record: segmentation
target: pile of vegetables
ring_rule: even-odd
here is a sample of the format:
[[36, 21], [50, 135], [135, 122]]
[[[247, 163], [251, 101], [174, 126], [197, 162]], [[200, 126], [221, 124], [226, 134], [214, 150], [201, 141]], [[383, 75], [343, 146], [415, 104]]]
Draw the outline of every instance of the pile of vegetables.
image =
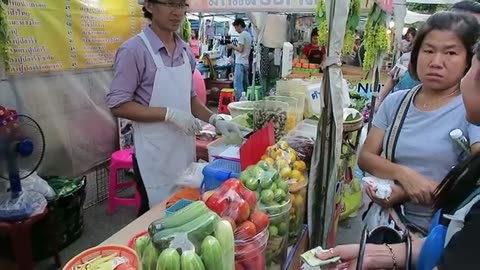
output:
[[199, 270], [234, 270], [234, 240], [232, 227], [228, 221], [223, 220], [215, 213], [210, 210], [203, 201], [196, 201], [181, 209], [170, 216], [166, 216], [151, 223], [148, 229], [148, 234], [140, 237], [135, 241], [135, 249], [141, 261], [143, 270], [188, 270], [192, 269]]
[[386, 23], [386, 12], [382, 10], [380, 6], [376, 3], [374, 3], [369, 13], [366, 24], [365, 29], [364, 43], [365, 49], [365, 57], [363, 61], [363, 66], [364, 70], [371, 70], [374, 66], [379, 56], [389, 51], [389, 37], [387, 32]]
[[257, 208], [257, 197], [255, 193], [244, 186], [240, 180], [232, 178], [226, 181], [216, 190], [207, 192], [202, 195], [202, 199], [210, 210], [221, 216], [223, 220], [229, 222], [234, 231], [235, 247], [235, 269], [244, 269], [261, 270], [265, 268], [265, 256], [262, 252], [266, 241], [262, 241], [262, 235], [268, 236], [266, 230], [269, 225], [269, 218], [265, 213]]

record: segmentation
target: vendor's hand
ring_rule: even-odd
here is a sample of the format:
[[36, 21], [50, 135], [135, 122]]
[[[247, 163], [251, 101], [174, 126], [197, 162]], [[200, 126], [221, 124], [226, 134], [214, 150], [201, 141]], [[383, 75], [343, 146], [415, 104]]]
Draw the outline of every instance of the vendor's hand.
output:
[[438, 185], [439, 184], [432, 180], [427, 178], [414, 170], [404, 166], [401, 166], [397, 175], [396, 180], [400, 182], [401, 185], [407, 194], [410, 200], [416, 203], [427, 205], [431, 204], [432, 200], [433, 193]]
[[375, 203], [385, 208], [390, 208], [405, 201], [407, 197], [407, 196], [404, 190], [401, 186], [397, 185], [393, 185], [391, 186], [392, 192], [390, 196], [388, 198], [384, 199], [378, 198], [376, 195], [376, 189], [368, 185], [366, 187], [366, 192], [370, 199]]
[[210, 116], [209, 123], [215, 126], [219, 133], [223, 135], [223, 136], [227, 136], [243, 138], [243, 135], [241, 131], [247, 131], [247, 129], [232, 122], [228, 121], [225, 120], [217, 115], [213, 114], [215, 115]]
[[201, 125], [199, 121], [190, 113], [182, 111], [177, 109], [171, 108], [167, 108], [166, 116], [165, 117], [165, 121], [173, 123], [183, 130], [187, 135], [194, 135], [199, 132], [200, 132], [201, 128]]

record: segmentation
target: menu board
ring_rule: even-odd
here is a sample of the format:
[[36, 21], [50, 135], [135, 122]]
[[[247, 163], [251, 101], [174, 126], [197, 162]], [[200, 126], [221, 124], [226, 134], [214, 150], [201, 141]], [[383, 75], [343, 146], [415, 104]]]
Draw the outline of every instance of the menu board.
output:
[[11, 45], [10, 68], [7, 72], [11, 74], [50, 72], [67, 71], [90, 68], [103, 67], [110, 67], [113, 63], [116, 51], [123, 42], [141, 31], [144, 21], [138, 0], [10, 0], [7, 11], [7, 16]]

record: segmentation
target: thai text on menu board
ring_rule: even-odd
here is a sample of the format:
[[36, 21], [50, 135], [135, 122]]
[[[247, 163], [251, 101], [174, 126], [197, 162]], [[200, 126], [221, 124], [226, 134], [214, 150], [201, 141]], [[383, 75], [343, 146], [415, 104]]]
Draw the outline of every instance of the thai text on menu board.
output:
[[10, 0], [7, 9], [7, 17], [10, 39], [10, 68], [8, 72], [12, 74], [51, 72], [64, 71], [100, 67], [111, 67], [114, 60], [116, 51], [123, 42], [141, 31], [143, 21], [140, 7], [137, 0]]
[[[287, 9], [292, 11], [301, 10], [314, 10], [318, 0], [207, 0], [208, 9], [213, 10], [221, 10], [231, 8], [237, 8], [243, 10], [253, 10], [251, 11], [260, 10], [258, 11], [266, 10]], [[194, 10], [196, 6], [195, 4], [192, 5], [192, 10]], [[200, 9], [202, 7], [197, 7]]]

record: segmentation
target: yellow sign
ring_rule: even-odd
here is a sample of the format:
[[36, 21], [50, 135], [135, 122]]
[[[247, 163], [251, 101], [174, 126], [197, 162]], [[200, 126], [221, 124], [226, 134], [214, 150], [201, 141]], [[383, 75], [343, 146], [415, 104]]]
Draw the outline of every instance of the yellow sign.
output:
[[101, 67], [108, 67], [112, 65], [116, 51], [123, 42], [141, 31], [143, 23], [141, 9], [136, 0], [10, 0], [7, 11], [11, 44], [10, 67], [9, 73], [14, 74], [65, 71]]

